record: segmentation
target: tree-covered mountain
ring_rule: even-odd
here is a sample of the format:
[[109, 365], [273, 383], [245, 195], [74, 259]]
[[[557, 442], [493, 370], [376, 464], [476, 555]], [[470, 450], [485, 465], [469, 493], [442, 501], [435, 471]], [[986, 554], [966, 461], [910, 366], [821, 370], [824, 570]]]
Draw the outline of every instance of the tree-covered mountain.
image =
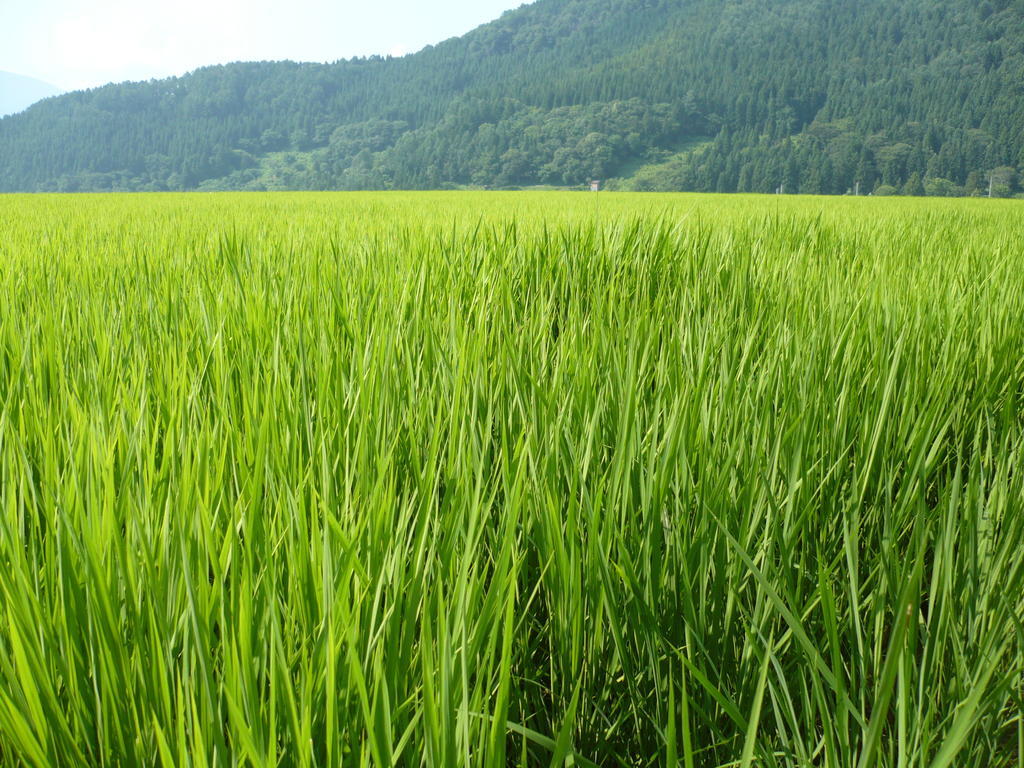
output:
[[42, 99], [59, 94], [60, 90], [48, 83], [32, 78], [0, 70], [0, 117], [22, 111]]
[[915, 194], [1014, 193], [1024, 165], [1024, 0], [570, 0], [538, 0], [466, 35], [406, 57], [358, 59], [329, 64], [251, 63], [206, 68], [181, 78], [111, 86], [51, 99], [0, 123], [0, 190], [319, 189], [433, 188], [455, 185], [578, 185], [590, 178], [610, 178], [624, 188], [842, 193], [852, 190]]

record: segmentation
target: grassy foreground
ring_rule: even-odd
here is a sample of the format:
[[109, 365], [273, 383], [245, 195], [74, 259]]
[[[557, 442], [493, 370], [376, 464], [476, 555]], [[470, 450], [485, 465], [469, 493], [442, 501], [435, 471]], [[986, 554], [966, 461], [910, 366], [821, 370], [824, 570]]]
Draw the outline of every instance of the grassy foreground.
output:
[[1024, 207], [1007, 202], [603, 195], [533, 194], [0, 197], [0, 765], [507, 766], [1024, 766]]

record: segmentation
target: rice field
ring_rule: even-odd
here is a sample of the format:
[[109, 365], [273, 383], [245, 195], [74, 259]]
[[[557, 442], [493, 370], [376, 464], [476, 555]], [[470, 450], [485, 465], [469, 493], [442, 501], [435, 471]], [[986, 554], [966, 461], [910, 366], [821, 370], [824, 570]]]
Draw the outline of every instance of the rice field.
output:
[[435, 193], [0, 197], [0, 766], [579, 766], [988, 768], [1024, 765], [1024, 207], [1012, 201], [551, 194]]

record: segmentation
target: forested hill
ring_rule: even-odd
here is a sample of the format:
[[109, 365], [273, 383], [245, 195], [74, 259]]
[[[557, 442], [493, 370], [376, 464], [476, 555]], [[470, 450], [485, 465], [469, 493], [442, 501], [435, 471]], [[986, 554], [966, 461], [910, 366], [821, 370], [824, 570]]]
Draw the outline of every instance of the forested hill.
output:
[[826, 193], [865, 192], [924, 194], [1014, 194], [1024, 169], [1024, 0], [597, 0], [538, 0], [466, 35], [406, 57], [358, 59], [329, 64], [251, 63], [206, 68], [181, 78], [117, 85], [62, 96], [0, 121], [0, 190], [329, 189], [435, 188], [456, 185], [504, 187], [542, 184], [573, 186], [598, 177], [624, 188]]

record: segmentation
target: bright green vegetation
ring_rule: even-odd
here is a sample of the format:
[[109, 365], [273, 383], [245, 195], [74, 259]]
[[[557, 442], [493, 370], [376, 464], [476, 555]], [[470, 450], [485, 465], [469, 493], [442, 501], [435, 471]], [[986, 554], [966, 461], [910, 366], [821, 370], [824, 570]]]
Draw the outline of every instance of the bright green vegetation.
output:
[[1024, 584], [1024, 258], [1020, 206], [1011, 202], [602, 195], [597, 219], [594, 195], [530, 194], [178, 196], [0, 198], [0, 764], [218, 766], [465, 765], [1018, 767], [1023, 764]]
[[[114, 85], [50, 100], [0, 123], [0, 191], [96, 191], [340, 189], [434, 189], [455, 186], [583, 186], [591, 179], [616, 179], [622, 189], [844, 194], [849, 190], [914, 195], [1007, 197], [1024, 192], [1024, 0], [537, 0], [463, 36], [398, 59], [375, 57], [324, 64], [257, 62], [205, 68], [177, 79]], [[701, 149], [679, 153], [687, 143]]]

